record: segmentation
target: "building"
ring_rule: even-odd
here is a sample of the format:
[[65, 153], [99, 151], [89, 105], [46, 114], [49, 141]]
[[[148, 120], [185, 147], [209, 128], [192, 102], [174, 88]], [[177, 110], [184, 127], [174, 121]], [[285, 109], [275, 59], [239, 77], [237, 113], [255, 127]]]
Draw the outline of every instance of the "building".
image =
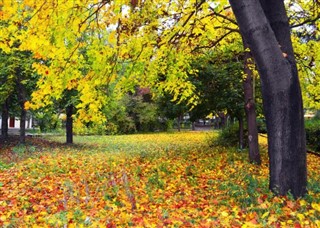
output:
[[[16, 117], [10, 117], [8, 120], [8, 128], [11, 129], [19, 129], [20, 127], [20, 119]], [[31, 129], [33, 125], [33, 120], [31, 115], [28, 119], [27, 117], [26, 124], [26, 129]], [[0, 128], [1, 130], [2, 122], [2, 118], [0, 115]]]

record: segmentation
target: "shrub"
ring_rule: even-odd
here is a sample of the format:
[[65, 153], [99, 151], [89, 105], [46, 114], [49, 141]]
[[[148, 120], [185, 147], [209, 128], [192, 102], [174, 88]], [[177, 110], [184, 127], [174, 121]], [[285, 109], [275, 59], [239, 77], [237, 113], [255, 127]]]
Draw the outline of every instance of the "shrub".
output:
[[320, 151], [320, 119], [316, 118], [313, 119], [305, 121], [306, 139], [307, 143], [307, 147], [311, 149], [311, 150]]
[[[221, 131], [216, 139], [214, 139], [213, 145], [216, 145], [228, 147], [238, 147], [239, 145], [239, 124], [237, 123], [233, 124], [231, 124], [231, 125], [221, 130]], [[244, 147], [247, 147], [247, 140], [248, 135], [246, 127], [244, 129]], [[246, 124], [243, 125], [246, 126]]]
[[263, 134], [267, 133], [266, 123], [265, 119], [257, 119], [257, 125], [258, 133], [263, 133]]
[[49, 132], [54, 130], [59, 129], [62, 127], [62, 122], [59, 118], [59, 115], [55, 113], [53, 113], [49, 111], [50, 112], [39, 112], [35, 113], [35, 116], [36, 122], [39, 127], [41, 132]]

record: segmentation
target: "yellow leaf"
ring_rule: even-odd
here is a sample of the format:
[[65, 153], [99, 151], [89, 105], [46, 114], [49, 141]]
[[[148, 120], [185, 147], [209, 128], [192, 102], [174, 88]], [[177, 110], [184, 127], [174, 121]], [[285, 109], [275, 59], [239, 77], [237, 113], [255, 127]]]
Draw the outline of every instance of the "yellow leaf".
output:
[[306, 218], [305, 217], [303, 214], [298, 213], [297, 216], [301, 222], [302, 221]]
[[276, 216], [275, 215], [271, 215], [268, 219], [269, 224], [270, 223], [274, 222], [278, 220]]
[[305, 200], [300, 200], [300, 204], [301, 206], [305, 206], [307, 204]]
[[4, 222], [5, 220], [6, 222], [6, 218], [7, 219], [5, 215], [2, 215], [0, 218], [0, 220]]
[[314, 202], [311, 204], [312, 208], [316, 209], [315, 210], [320, 212], [320, 204], [314, 203]]
[[269, 214], [269, 212], [265, 212], [262, 216], [261, 218], [263, 219], [264, 218], [268, 216]]
[[287, 223], [289, 224], [293, 224], [293, 220], [288, 220]]
[[221, 213], [222, 216], [227, 217], [228, 215], [228, 213], [224, 211]]

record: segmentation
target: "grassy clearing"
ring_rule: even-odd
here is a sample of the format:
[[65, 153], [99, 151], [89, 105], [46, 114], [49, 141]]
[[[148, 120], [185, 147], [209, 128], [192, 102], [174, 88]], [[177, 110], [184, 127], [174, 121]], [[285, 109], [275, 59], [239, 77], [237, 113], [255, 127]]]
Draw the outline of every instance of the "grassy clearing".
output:
[[[4, 163], [0, 164], [0, 227], [17, 227], [44, 226], [57, 227], [65, 226], [72, 227], [86, 226], [101, 227], [191, 227], [239, 227], [243, 226], [254, 227], [287, 226], [320, 227], [320, 173], [318, 168], [319, 158], [313, 155], [308, 156], [309, 193], [305, 198], [294, 201], [291, 196], [283, 197], [274, 197], [268, 190], [268, 169], [266, 151], [262, 151], [263, 165], [259, 167], [247, 163], [247, 153], [219, 147], [211, 148], [207, 146], [207, 140], [212, 136], [208, 133], [184, 132], [186, 133], [127, 135], [129, 136], [97, 136], [75, 137], [76, 146], [66, 146], [53, 143], [32, 144], [33, 151], [20, 149], [20, 154], [24, 159], [10, 165]], [[49, 139], [63, 142], [64, 138], [55, 137]]]

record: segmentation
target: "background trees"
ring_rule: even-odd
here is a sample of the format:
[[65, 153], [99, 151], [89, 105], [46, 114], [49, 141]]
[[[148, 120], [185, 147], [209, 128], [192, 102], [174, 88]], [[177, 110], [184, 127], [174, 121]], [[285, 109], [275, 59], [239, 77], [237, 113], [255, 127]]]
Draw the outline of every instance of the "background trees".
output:
[[1, 95], [0, 102], [2, 105], [2, 136], [7, 137], [8, 131], [7, 120], [10, 112], [14, 116], [19, 116], [20, 120], [20, 142], [23, 143], [25, 142], [25, 131], [26, 119], [27, 115], [26, 110], [24, 106], [25, 102], [30, 99], [30, 96], [37, 82], [38, 76], [32, 68], [32, 65], [35, 61], [31, 52], [27, 51], [19, 51], [16, 47], [15, 50], [8, 54], [1, 52], [1, 68], [0, 77], [2, 82], [0, 86]]

